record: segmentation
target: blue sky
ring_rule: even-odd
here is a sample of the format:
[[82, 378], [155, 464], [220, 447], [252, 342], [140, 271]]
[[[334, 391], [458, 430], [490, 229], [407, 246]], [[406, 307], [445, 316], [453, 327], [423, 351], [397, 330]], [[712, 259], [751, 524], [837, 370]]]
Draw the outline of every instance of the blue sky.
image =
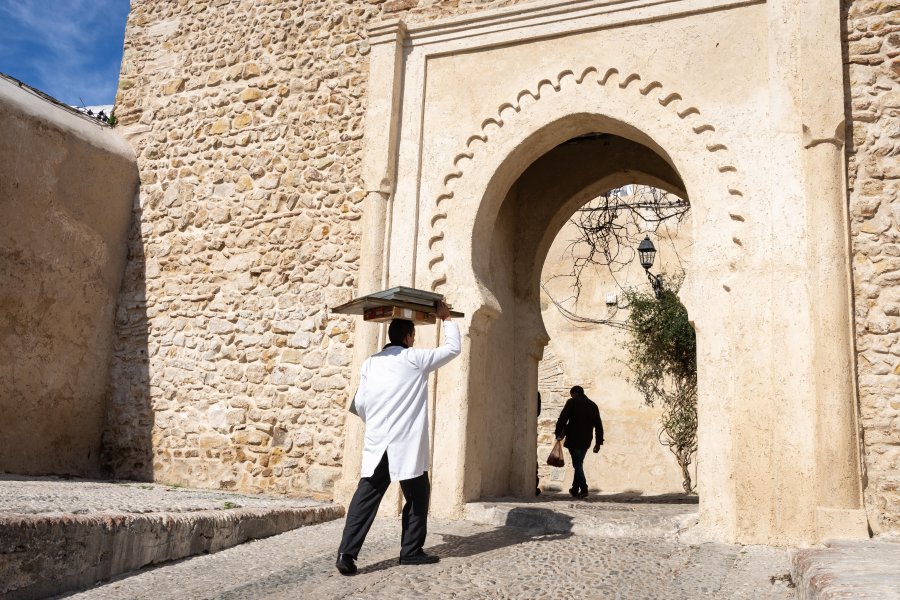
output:
[[122, 54], [125, 24], [129, 10], [129, 0], [0, 0], [0, 71], [16, 78], [68, 104], [79, 105], [82, 97], [86, 106], [114, 103]]

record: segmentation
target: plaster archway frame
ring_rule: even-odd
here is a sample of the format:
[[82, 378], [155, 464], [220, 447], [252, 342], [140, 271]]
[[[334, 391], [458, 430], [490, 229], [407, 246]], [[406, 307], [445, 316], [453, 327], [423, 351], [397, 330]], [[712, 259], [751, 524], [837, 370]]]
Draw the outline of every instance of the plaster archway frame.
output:
[[[481, 320], [486, 347], [472, 352], [485, 357], [482, 369], [470, 373], [467, 394], [467, 454], [492, 457], [475, 468], [466, 468], [465, 496], [472, 498], [527, 495], [533, 491], [537, 434], [534, 396], [538, 386], [538, 364], [549, 338], [542, 318], [540, 284], [543, 265], [555, 237], [579, 207], [603, 193], [627, 184], [654, 185], [687, 197], [680, 178], [666, 162], [647, 147], [610, 134], [581, 136], [553, 148], [528, 166], [505, 195], [496, 217], [490, 220], [489, 235], [474, 235], [472, 252], [475, 275], [496, 304], [490, 319]], [[552, 132], [601, 131], [609, 125], [604, 119], [582, 113], [547, 126]], [[586, 389], [605, 408], [611, 400], [602, 380]], [[622, 452], [625, 435], [609, 426], [613, 447]], [[508, 158], [504, 165], [517, 172], [521, 161]], [[598, 368], [610, 358], [599, 354], [592, 358]], [[558, 137], [537, 134], [538, 138], [553, 144]], [[612, 331], [602, 329], [593, 333], [601, 338]], [[635, 456], [635, 465], [647, 459]]]
[[[662, 104], [657, 86], [648, 94], [640, 93], [639, 78], [610, 69], [585, 68], [580, 77], [567, 70], [557, 78], [538, 85], [537, 91], [520, 96], [527, 104], [501, 111], [501, 119], [488, 120], [487, 132], [471, 136], [462, 160], [456, 160], [439, 200], [430, 236], [435, 256], [431, 261], [435, 288], [462, 301], [461, 308], [472, 316], [463, 351], [472, 360], [457, 367], [455, 375], [442, 377], [437, 394], [444, 401], [456, 392], [467, 422], [480, 417], [469, 413], [471, 398], [478, 395], [486, 376], [497, 377], [496, 373], [479, 373], [478, 366], [485, 364], [492, 347], [504, 347], [491, 337], [491, 323], [502, 311], [487, 279], [487, 257], [475, 250], [480, 240], [491, 237], [500, 205], [512, 184], [537, 158], [568, 139], [599, 130], [645, 144], [670, 161], [690, 191], [695, 242], [694, 261], [683, 289], [683, 300], [691, 315], [704, 314], [695, 320], [698, 339], [701, 390], [737, 390], [740, 383], [720, 365], [734, 363], [733, 344], [718, 336], [725, 323], [737, 323], [745, 313], [731, 297], [731, 291], [740, 285], [735, 274], [746, 247], [736, 245], [733, 239], [750, 240], [752, 224], [726, 216], [725, 227], [720, 227], [724, 210], [735, 216], [744, 212], [728, 189], [737, 190], [734, 167], [709, 150], [694, 129], [703, 126], [703, 131], [712, 131], [704, 122], [693, 126], [670, 105]], [[715, 400], [701, 396], [699, 409], [702, 416], [699, 435], [702, 445], [716, 445], [721, 453], [704, 453], [698, 478], [706, 521], [712, 529], [728, 528], [723, 516], [737, 512], [728, 505], [737, 494], [731, 456], [733, 436], [740, 435], [728, 412], [717, 409]], [[467, 485], [472, 486], [481, 462], [498, 458], [478, 455], [477, 440], [468, 437], [461, 454], [466, 457], [462, 468]], [[532, 321], [522, 324], [534, 337], [522, 343], [536, 360], [547, 340], [539, 324]], [[516, 492], [523, 495], [532, 486], [523, 467]], [[697, 302], [698, 296], [708, 301], [713, 296], [721, 306], [718, 314]], [[481, 490], [462, 488], [464, 500], [477, 500]], [[439, 267], [442, 262], [455, 267], [446, 276]], [[699, 118], [697, 109], [682, 112]], [[729, 280], [728, 291], [718, 281]], [[470, 382], [461, 391], [459, 380]], [[733, 267], [719, 261], [723, 256]], [[443, 423], [437, 424], [439, 438]]]
[[[841, 164], [843, 100], [828, 92], [818, 95], [822, 83], [841, 78], [838, 13], [809, 0], [683, 0], [663, 5], [645, 0], [611, 4], [602, 0], [549, 1], [411, 28], [395, 21], [373, 29], [364, 175], [368, 194], [360, 283], [361, 293], [385, 285], [435, 286], [466, 311], [463, 357], [441, 371], [434, 390], [437, 398], [432, 471], [435, 515], [462, 516], [466, 502], [478, 499], [472, 476], [487, 460], [468, 436], [469, 397], [477, 392], [490, 346], [489, 331], [501, 308], [482, 276], [475, 241], [489, 234], [500, 200], [525, 167], [555, 144], [597, 128], [639, 142], [666, 158], [681, 176], [692, 198], [695, 247], [684, 299], [697, 325], [701, 384], [701, 444], [722, 451], [704, 453], [700, 474], [701, 523], [716, 539], [752, 543], [799, 543], [867, 534], [861, 502], [850, 327], [848, 257]], [[726, 32], [721, 42], [729, 68], [716, 75], [716, 64], [677, 74], [657, 65], [668, 41], [674, 45], [694, 27]], [[672, 29], [643, 53], [611, 62], [595, 60], [573, 67], [611, 31], [639, 36], [647, 25]], [[488, 89], [474, 96], [440, 82], [480, 60], [496, 69]], [[345, 498], [358, 474], [359, 425], [351, 421], [347, 429], [343, 480], [337, 496]], [[357, 332], [357, 366], [376, 346], [371, 327]], [[804, 43], [833, 28], [837, 49], [823, 59], [821, 43]], [[762, 52], [740, 47], [742, 35], [751, 45], [765, 28], [769, 47]], [[533, 357], [540, 356], [540, 337], [528, 344]], [[733, 62], [742, 76], [725, 82]], [[385, 265], [370, 277], [366, 265]], [[797, 78], [798, 67], [815, 76]], [[522, 61], [532, 47], [536, 60]]]

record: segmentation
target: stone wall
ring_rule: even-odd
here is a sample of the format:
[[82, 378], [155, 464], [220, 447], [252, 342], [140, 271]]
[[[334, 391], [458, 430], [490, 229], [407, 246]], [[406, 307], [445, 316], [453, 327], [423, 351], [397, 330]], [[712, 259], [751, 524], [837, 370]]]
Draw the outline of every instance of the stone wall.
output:
[[112, 343], [116, 299], [125, 266], [125, 241], [137, 186], [137, 171], [132, 150], [111, 129], [0, 76], [0, 264], [0, 471], [21, 474], [64, 474], [96, 476], [99, 472], [99, 457], [105, 410], [105, 390]]
[[[139, 155], [142, 189], [130, 236], [127, 275], [120, 298], [106, 441], [107, 461], [117, 475], [212, 487], [328, 495], [342, 459], [343, 406], [349, 392], [352, 320], [328, 317], [325, 307], [351, 296], [356, 282], [362, 190], [359, 171], [367, 79], [367, 23], [389, 17], [425, 20], [518, 3], [512, 0], [284, 0], [132, 1], [117, 107], [121, 128]], [[848, 160], [861, 415], [867, 472], [866, 501], [875, 531], [900, 528], [900, 435], [898, 395], [900, 320], [900, 272], [897, 115], [900, 111], [899, 6], [896, 0], [843, 0], [847, 26], [847, 79], [853, 98]]]
[[566, 467], [561, 468], [549, 466], [546, 461], [555, 442], [555, 425], [569, 395], [569, 391], [574, 384], [572, 377], [565, 371], [565, 366], [553, 350], [553, 341], [544, 348], [544, 354], [538, 369], [538, 391], [541, 396], [541, 410], [537, 422], [538, 444], [537, 450], [539, 487], [547, 491], [558, 491], [568, 489], [572, 479], [567, 472], [571, 466], [571, 461], [566, 459]]
[[129, 264], [119, 303], [105, 455], [113, 474], [207, 487], [329, 496], [340, 471], [352, 341], [352, 320], [328, 316], [327, 308], [351, 297], [358, 270], [362, 184], [359, 174], [369, 48], [365, 32], [368, 22], [393, 16], [423, 20], [516, 3], [510, 0], [376, 0], [352, 2], [333, 0], [224, 0], [163, 2], [132, 0], [116, 110], [122, 132], [137, 151], [142, 187], [129, 242]]
[[855, 297], [860, 408], [866, 468], [865, 496], [870, 525], [876, 533], [900, 529], [900, 3], [895, 0], [845, 0], [847, 36], [847, 72], [851, 95], [851, 121], [848, 133], [848, 174]]

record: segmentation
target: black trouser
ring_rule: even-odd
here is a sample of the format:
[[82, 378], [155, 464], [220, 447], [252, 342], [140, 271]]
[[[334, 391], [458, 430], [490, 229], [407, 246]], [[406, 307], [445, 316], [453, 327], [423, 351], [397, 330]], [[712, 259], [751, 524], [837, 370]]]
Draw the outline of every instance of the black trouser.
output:
[[583, 468], [583, 464], [589, 448], [569, 448], [569, 452], [571, 457], [574, 473], [572, 488], [576, 492], [581, 491], [588, 492], [588, 487], [585, 475]]
[[[356, 558], [371, 527], [381, 501], [390, 483], [387, 452], [386, 451], [371, 477], [361, 478], [356, 491], [349, 506], [339, 552]], [[400, 482], [405, 501], [402, 513], [401, 559], [419, 553], [424, 545], [427, 533], [427, 518], [430, 496], [430, 485], [427, 471], [420, 476]]]

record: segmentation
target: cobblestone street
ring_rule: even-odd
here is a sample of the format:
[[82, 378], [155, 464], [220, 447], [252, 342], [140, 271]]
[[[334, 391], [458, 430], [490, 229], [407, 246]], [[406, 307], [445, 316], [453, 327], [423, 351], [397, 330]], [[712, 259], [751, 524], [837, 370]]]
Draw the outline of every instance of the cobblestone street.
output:
[[[622, 536], [586, 535], [565, 530], [565, 523], [575, 517], [572, 530], [579, 531], [577, 519], [610, 517], [658, 522], [660, 512], [673, 511], [671, 506], [608, 502], [576, 505], [563, 499], [509, 510], [509, 523], [529, 525], [529, 529], [462, 521], [431, 520], [427, 550], [442, 557], [440, 564], [414, 567], [397, 565], [400, 531], [399, 518], [378, 517], [359, 560], [360, 573], [354, 577], [340, 577], [333, 565], [343, 520], [307, 527], [216, 553], [144, 570], [69, 597], [80, 599], [199, 598], [235, 599], [254, 598], [351, 599], [459, 598], [476, 599], [564, 598], [579, 599], [686, 599], [707, 598], [786, 599], [796, 597], [788, 579], [789, 563], [785, 550], [755, 546], [747, 547], [713, 544], [689, 544], [677, 541], [674, 535], [640, 535]], [[550, 534], [533, 528], [543, 515], [552, 525]], [[684, 512], [689, 515], [696, 507], [684, 506]]]

